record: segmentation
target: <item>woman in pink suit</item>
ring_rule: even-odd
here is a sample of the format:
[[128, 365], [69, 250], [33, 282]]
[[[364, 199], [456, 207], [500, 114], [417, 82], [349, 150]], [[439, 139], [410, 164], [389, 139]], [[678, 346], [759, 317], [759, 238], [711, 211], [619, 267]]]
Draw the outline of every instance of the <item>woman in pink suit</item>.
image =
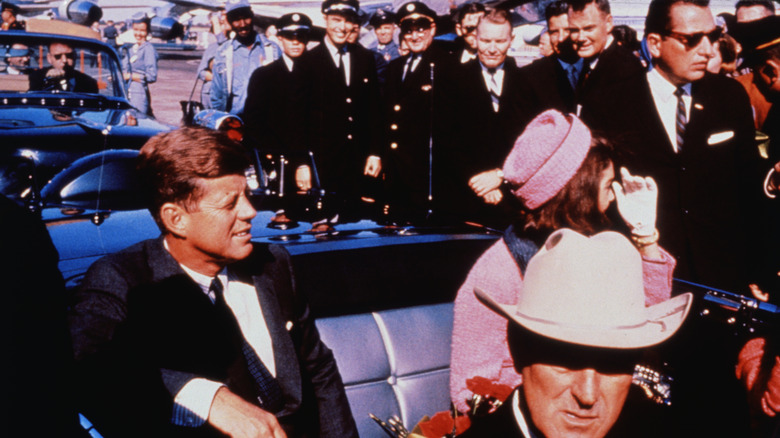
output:
[[506, 322], [477, 301], [473, 291], [475, 287], [490, 291], [499, 302], [514, 303], [522, 290], [525, 265], [538, 248], [553, 231], [562, 228], [570, 228], [588, 236], [609, 228], [610, 224], [606, 212], [612, 201], [617, 200], [618, 211], [631, 233], [631, 237], [643, 258], [646, 305], [651, 305], [670, 298], [672, 274], [676, 261], [657, 244], [658, 232], [655, 228], [657, 189], [653, 179], [633, 176], [624, 168], [620, 170], [622, 183], [616, 182], [612, 150], [602, 139], [593, 136], [588, 128], [575, 116], [549, 110], [536, 117], [517, 140], [503, 167], [504, 179], [523, 206], [519, 221], [505, 232], [504, 237], [487, 250], [475, 263], [455, 299], [450, 382], [452, 400], [461, 412], [468, 411], [467, 401], [472, 395], [466, 386], [466, 380], [478, 376], [513, 388], [522, 382], [520, 375], [515, 371], [506, 341]]

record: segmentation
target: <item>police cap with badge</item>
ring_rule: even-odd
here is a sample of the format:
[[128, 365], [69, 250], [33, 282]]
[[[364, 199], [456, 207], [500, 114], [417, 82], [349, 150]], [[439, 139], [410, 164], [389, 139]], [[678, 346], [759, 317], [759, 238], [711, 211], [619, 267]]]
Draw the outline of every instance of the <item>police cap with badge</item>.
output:
[[369, 24], [375, 28], [385, 24], [395, 24], [396, 16], [392, 12], [381, 9], [378, 9], [370, 18]]
[[308, 40], [312, 25], [312, 20], [307, 15], [300, 13], [292, 13], [281, 16], [276, 24], [278, 31], [278, 35], [289, 39]]
[[397, 22], [401, 28], [402, 33], [417, 29], [428, 29], [434, 24], [437, 16], [435, 12], [424, 3], [417, 1], [414, 1], [403, 4], [397, 13]]
[[253, 13], [250, 4], [248, 0], [227, 0], [225, 3], [225, 10], [228, 21], [232, 21], [246, 16], [253, 17]]
[[353, 21], [358, 19], [360, 8], [358, 0], [325, 0], [322, 4], [321, 10], [324, 15], [329, 15], [333, 14], [342, 16]]

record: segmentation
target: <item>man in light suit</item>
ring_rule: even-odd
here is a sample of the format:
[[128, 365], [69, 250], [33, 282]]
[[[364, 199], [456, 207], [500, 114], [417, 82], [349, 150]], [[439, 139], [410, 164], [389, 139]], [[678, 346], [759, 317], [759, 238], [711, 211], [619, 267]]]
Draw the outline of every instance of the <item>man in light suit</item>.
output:
[[251, 241], [251, 222], [256, 212], [248, 200], [245, 170], [249, 163], [243, 147], [217, 132], [198, 128], [185, 128], [152, 137], [141, 150], [138, 175], [147, 186], [150, 209], [163, 234], [98, 260], [88, 271], [69, 316], [78, 368], [82, 410], [104, 436], [261, 436], [265, 437], [358, 436], [333, 355], [321, 341], [306, 304], [296, 292], [288, 253], [280, 247], [255, 245]]

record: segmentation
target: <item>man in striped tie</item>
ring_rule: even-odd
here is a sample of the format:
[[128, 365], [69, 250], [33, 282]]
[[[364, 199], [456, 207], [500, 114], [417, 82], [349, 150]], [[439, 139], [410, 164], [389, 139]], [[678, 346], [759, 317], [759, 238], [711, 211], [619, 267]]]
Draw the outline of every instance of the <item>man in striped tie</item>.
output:
[[162, 232], [159, 238], [144, 241], [97, 261], [88, 271], [69, 316], [80, 381], [81, 410], [104, 436], [164, 436], [303, 437], [358, 437], [333, 354], [321, 341], [306, 304], [295, 291], [288, 253], [280, 247], [251, 243], [251, 222], [256, 213], [249, 201], [245, 171], [250, 164], [244, 148], [219, 132], [198, 128], [185, 128], [153, 136], [141, 150], [138, 171], [145, 186], [150, 211]]
[[[645, 33], [654, 68], [636, 80], [615, 85], [601, 94], [599, 101], [583, 109], [583, 118], [591, 128], [600, 130], [618, 141], [616, 147], [623, 152], [624, 164], [631, 172], [652, 176], [658, 184], [657, 227], [660, 233], [660, 244], [677, 259], [675, 277], [745, 294], [749, 292], [748, 285], [758, 279], [762, 256], [760, 245], [765, 215], [761, 212], [762, 183], [765, 173], [761, 173], [749, 100], [743, 88], [734, 79], [706, 73], [706, 63], [714, 54], [721, 31], [716, 25], [707, 0], [651, 0], [645, 24]], [[720, 436], [745, 435], [744, 426], [732, 413], [744, 408], [744, 398], [734, 393], [733, 366], [726, 366], [736, 355], [713, 337], [702, 337], [686, 349], [678, 381], [684, 382], [675, 403], [682, 420], [680, 431], [683, 435]], [[717, 390], [706, 382], [724, 382]], [[725, 421], [711, 422], [705, 418], [721, 418]]]
[[526, 87], [514, 59], [507, 56], [513, 37], [509, 14], [502, 10], [493, 10], [483, 17], [475, 31], [477, 50], [477, 61], [462, 65], [457, 85], [453, 89], [453, 97], [456, 107], [451, 110], [452, 128], [451, 145], [446, 158], [451, 168], [452, 178], [445, 200], [452, 211], [468, 220], [500, 228], [508, 224], [502, 222], [500, 210], [493, 207], [502, 200], [501, 186], [503, 182], [502, 163], [517, 138], [533, 115], [525, 101]]

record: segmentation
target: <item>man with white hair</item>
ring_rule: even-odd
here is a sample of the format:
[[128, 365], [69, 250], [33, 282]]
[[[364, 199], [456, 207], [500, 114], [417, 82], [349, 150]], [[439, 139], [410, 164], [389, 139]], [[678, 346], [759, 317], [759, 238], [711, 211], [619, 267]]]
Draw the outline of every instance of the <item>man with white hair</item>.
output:
[[[500, 304], [491, 297], [489, 291], [475, 290], [477, 297], [488, 307], [508, 320], [508, 341], [515, 367], [523, 375], [523, 381], [498, 410], [473, 424], [463, 437], [499, 436], [504, 437], [571, 436], [597, 438], [602, 437], [612, 430], [622, 412], [631, 385], [634, 366], [643, 350], [666, 341], [680, 328], [690, 309], [693, 299], [690, 292], [645, 308], [641, 256], [631, 242], [619, 233], [605, 232], [588, 237], [569, 229], [561, 229], [550, 236], [543, 247], [528, 263], [522, 292], [514, 305]], [[633, 432], [620, 430], [620, 436], [638, 436]], [[629, 428], [646, 426], [633, 423]]]

